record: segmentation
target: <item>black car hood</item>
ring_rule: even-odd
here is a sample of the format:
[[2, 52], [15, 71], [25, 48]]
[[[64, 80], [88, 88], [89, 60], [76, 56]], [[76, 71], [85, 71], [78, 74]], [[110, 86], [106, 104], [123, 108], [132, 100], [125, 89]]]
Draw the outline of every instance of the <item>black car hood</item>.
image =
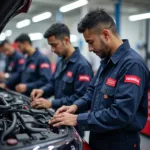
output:
[[26, 13], [27, 12], [29, 8], [32, 1], [33, 0], [0, 0], [0, 33], [1, 33], [3, 29], [10, 19], [17, 15], [17, 14], [25, 12], [23, 13]]

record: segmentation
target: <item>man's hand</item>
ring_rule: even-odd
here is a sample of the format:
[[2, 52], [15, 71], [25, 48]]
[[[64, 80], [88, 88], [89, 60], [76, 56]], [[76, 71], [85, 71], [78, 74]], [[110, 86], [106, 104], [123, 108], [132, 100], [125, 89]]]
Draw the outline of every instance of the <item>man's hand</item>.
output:
[[53, 107], [52, 106], [52, 102], [47, 100], [43, 98], [37, 98], [39, 99], [35, 99], [35, 100], [31, 102], [31, 107], [38, 109], [39, 108], [45, 108], [45, 109]]
[[34, 100], [41, 97], [43, 95], [44, 91], [41, 89], [34, 89], [31, 93], [31, 99]]
[[75, 105], [70, 105], [72, 106], [63, 106], [58, 109], [55, 114], [56, 115], [57, 115], [64, 112], [70, 113], [74, 114], [77, 110], [79, 108]]
[[26, 84], [18, 84], [15, 88], [16, 91], [20, 93], [23, 93], [27, 91], [27, 87]]
[[52, 118], [51, 119], [49, 122], [49, 124], [54, 125], [52, 126], [57, 127], [63, 125], [72, 126], [76, 126], [77, 124], [77, 115], [71, 114], [64, 112], [66, 113], [63, 113], [56, 115]]
[[0, 87], [4, 89], [6, 88], [6, 85], [4, 83], [0, 83]]
[[5, 73], [4, 72], [0, 72], [0, 80], [3, 81], [5, 80]]

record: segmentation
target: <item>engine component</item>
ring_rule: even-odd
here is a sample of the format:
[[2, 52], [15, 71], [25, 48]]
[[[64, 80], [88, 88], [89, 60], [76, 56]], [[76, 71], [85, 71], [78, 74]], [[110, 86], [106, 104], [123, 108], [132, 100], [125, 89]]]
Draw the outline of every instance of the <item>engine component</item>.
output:
[[0, 149], [6, 150], [10, 150], [19, 148], [19, 149], [29, 145], [42, 143], [45, 142], [51, 141], [57, 139], [62, 138], [68, 135], [68, 131], [67, 127], [53, 128], [52, 126], [48, 125], [48, 122], [53, 115], [53, 114], [50, 110], [46, 109], [39, 110], [31, 108], [30, 105], [30, 98], [28, 98], [20, 94], [10, 91], [6, 91], [0, 88]]

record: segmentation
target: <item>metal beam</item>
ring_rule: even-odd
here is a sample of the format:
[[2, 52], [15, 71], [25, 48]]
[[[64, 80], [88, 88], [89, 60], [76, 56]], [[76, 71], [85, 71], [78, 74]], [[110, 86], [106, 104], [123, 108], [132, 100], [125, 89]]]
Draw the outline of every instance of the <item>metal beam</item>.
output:
[[117, 30], [120, 35], [120, 23], [121, 9], [121, 0], [117, 0], [115, 4], [115, 17], [117, 29]]

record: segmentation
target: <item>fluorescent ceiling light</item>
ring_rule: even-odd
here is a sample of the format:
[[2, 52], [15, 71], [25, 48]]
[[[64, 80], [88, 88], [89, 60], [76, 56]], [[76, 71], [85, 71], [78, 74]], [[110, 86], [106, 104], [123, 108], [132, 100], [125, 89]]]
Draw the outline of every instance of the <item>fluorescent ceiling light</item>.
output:
[[35, 146], [37, 147], [33, 148], [33, 150], [39, 150], [40, 146]]
[[73, 42], [77, 42], [78, 39], [76, 35], [72, 35], [70, 36], [70, 40], [73, 44]]
[[34, 22], [38, 22], [49, 18], [53, 15], [52, 14], [51, 12], [47, 12], [43, 13], [33, 17], [32, 20]]
[[6, 37], [5, 33], [2, 32], [0, 35], [0, 41], [2, 41], [6, 39]]
[[31, 41], [38, 40], [44, 39], [43, 38], [43, 34], [41, 33], [30, 33], [29, 36], [31, 39]]
[[48, 150], [53, 150], [54, 148], [54, 146], [50, 146], [49, 145]]
[[16, 25], [17, 28], [22, 28], [27, 26], [30, 25], [31, 21], [29, 19], [25, 19], [25, 20], [18, 22]]
[[134, 21], [146, 19], [150, 18], [150, 13], [143, 13], [145, 14], [141, 14], [129, 16], [129, 20], [132, 21]]
[[77, 1], [72, 3], [61, 7], [60, 8], [59, 10], [62, 12], [66, 12], [77, 8], [80, 7], [81, 7], [88, 4], [88, 0], [79, 0]]
[[12, 30], [6, 30], [5, 33], [7, 37], [11, 36], [12, 34]]

